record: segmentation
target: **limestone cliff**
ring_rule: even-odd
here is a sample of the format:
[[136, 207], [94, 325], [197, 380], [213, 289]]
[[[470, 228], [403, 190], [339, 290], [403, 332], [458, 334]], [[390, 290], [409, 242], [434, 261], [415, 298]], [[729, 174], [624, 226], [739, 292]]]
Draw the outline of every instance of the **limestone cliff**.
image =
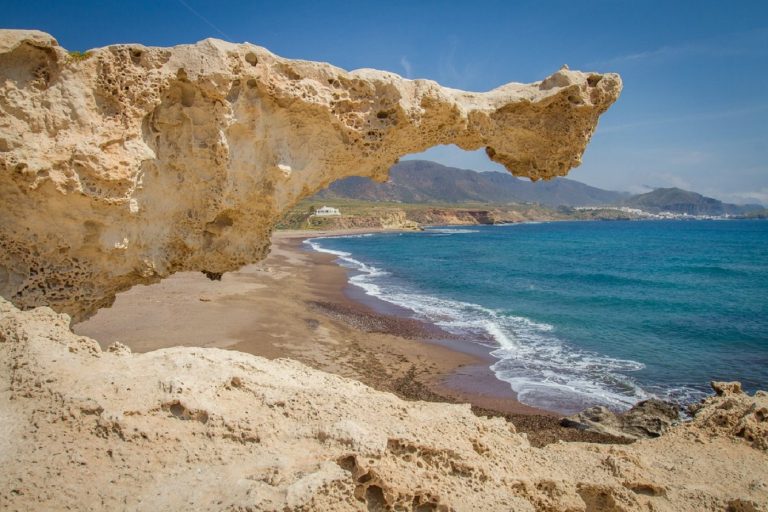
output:
[[489, 210], [478, 210], [439, 208], [428, 208], [409, 212], [409, 218], [423, 225], [487, 225], [502, 222]]
[[617, 75], [584, 73], [562, 69], [542, 81], [526, 85], [512, 83], [482, 94], [445, 88], [426, 80], [406, 80], [392, 73], [364, 69], [350, 72], [325, 64], [283, 59], [260, 47], [211, 39], [171, 48], [116, 45], [71, 55], [49, 35], [34, 31], [2, 30], [0, 38], [0, 294], [22, 308], [47, 305], [80, 319], [111, 303], [116, 293], [138, 283], [150, 283], [183, 269], [222, 273], [260, 259], [267, 253], [271, 228], [288, 207], [337, 179], [353, 174], [385, 179], [388, 168], [401, 156], [441, 144], [455, 144], [467, 151], [484, 147], [489, 157], [507, 167], [513, 174], [537, 179], [563, 175], [578, 163], [600, 116], [618, 97], [622, 83]]
[[421, 229], [418, 223], [408, 219], [406, 211], [398, 208], [384, 207], [372, 207], [362, 214], [324, 217], [310, 216], [305, 216], [293, 226], [299, 229], [310, 229], [339, 230], [369, 228], [374, 229], [407, 230], [417, 230]]

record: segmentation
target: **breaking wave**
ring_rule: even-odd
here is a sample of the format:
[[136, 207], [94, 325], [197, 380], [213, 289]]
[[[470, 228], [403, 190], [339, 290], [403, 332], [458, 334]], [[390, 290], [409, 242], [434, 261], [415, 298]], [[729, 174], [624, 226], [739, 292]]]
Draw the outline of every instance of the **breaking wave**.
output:
[[354, 271], [348, 281], [369, 295], [411, 311], [415, 317], [426, 320], [470, 342], [486, 345], [497, 360], [491, 367], [497, 378], [510, 384], [520, 401], [529, 405], [568, 414], [595, 405], [603, 405], [615, 410], [624, 410], [641, 400], [656, 396], [688, 403], [700, 398], [703, 394], [691, 388], [649, 391], [639, 386], [628, 374], [643, 369], [644, 365], [637, 361], [613, 358], [573, 346], [559, 338], [555, 328], [551, 325], [476, 304], [424, 294], [387, 278], [388, 272], [354, 258], [350, 252], [327, 249], [321, 245], [321, 237], [303, 242], [315, 250], [337, 256], [339, 264]]

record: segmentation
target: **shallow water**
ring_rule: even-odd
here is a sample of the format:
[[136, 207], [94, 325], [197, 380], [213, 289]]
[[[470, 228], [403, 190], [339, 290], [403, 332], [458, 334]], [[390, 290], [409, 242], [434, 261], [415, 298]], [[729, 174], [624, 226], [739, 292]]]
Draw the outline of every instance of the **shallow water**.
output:
[[317, 249], [336, 254], [342, 264], [354, 270], [349, 281], [369, 294], [411, 310], [414, 317], [426, 318], [472, 342], [490, 346], [497, 361], [492, 367], [498, 378], [508, 382], [525, 404], [568, 413], [597, 403], [621, 410], [651, 395], [687, 403], [706, 395], [709, 380], [741, 380], [747, 390], [768, 389], [768, 221], [646, 221], [642, 222], [561, 222], [463, 228], [441, 227], [418, 233], [382, 234], [314, 239], [307, 242]]

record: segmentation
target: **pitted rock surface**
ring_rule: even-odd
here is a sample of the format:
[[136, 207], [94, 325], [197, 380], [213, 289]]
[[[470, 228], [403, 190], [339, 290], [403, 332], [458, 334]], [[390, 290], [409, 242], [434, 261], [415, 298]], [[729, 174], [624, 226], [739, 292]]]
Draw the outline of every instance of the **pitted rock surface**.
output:
[[103, 352], [96, 341], [71, 333], [68, 318], [44, 307], [22, 312], [0, 298], [0, 510], [98, 509], [161, 510], [351, 510], [690, 511], [765, 510], [768, 503], [767, 393], [709, 398], [691, 421], [670, 428], [663, 436], [626, 445], [564, 443], [535, 448], [504, 419], [477, 418], [466, 405], [404, 401], [349, 379], [317, 371], [291, 360], [270, 360], [234, 351], [180, 347], [135, 355], [119, 347]]

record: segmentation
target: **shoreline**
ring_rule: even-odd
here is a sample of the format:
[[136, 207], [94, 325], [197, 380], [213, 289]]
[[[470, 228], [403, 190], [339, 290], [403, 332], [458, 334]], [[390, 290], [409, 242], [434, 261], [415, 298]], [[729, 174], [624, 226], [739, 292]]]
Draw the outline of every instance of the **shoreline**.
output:
[[[470, 343], [431, 324], [424, 322], [428, 329], [415, 339], [420, 342], [435, 345], [454, 352], [470, 356], [475, 361], [455, 367], [449, 374], [437, 375], [429, 381], [428, 387], [438, 395], [452, 398], [459, 402], [468, 402], [476, 406], [513, 414], [544, 415], [562, 417], [561, 413], [525, 404], [519, 401], [517, 395], [507, 383], [497, 378], [490, 367], [496, 360], [491, 354], [492, 349], [475, 343]], [[345, 297], [355, 303], [368, 307], [382, 315], [397, 317], [402, 321], [411, 322], [410, 310], [367, 294], [349, 281], [351, 272], [335, 263], [336, 256], [305, 248], [303, 242], [308, 239], [328, 237], [402, 231], [385, 229], [367, 230], [356, 229], [354, 230], [331, 230], [317, 236], [291, 232], [285, 235], [286, 239], [297, 241], [294, 250], [305, 250], [313, 256], [329, 256], [331, 261], [345, 271], [347, 278], [343, 285]], [[275, 232], [282, 238], [279, 232]]]
[[[407, 338], [414, 342], [433, 346], [462, 356], [455, 367], [446, 372], [434, 375], [421, 381], [433, 394], [461, 402], [468, 402], [475, 406], [504, 413], [562, 417], [559, 413], [527, 405], [519, 401], [515, 392], [505, 382], [498, 380], [489, 367], [495, 360], [490, 354], [490, 349], [474, 343], [470, 344], [428, 322], [413, 319], [408, 316], [409, 310], [367, 294], [349, 282], [350, 271], [336, 263], [336, 256], [306, 248], [302, 243], [308, 239], [315, 238], [386, 232], [400, 232], [396, 230], [379, 229], [375, 231], [367, 230], [344, 230], [328, 231], [319, 236], [291, 233], [284, 238], [292, 243], [292, 250], [306, 252], [318, 269], [327, 264], [334, 265], [344, 272], [344, 280], [333, 285], [341, 289], [341, 294], [331, 294], [332, 303], [314, 305], [328, 316], [353, 325], [359, 321], [355, 316], [363, 315], [369, 318], [376, 318], [378, 331]], [[278, 233], [278, 237], [273, 237], [273, 243], [282, 237]]]
[[[497, 360], [490, 355], [491, 349], [474, 343], [466, 343], [457, 337], [428, 322], [416, 321], [409, 317], [410, 310], [367, 294], [348, 280], [352, 272], [334, 262], [338, 258], [332, 254], [319, 252], [305, 247], [303, 243], [307, 239], [328, 237], [365, 234], [402, 232], [401, 230], [381, 229], [369, 230], [361, 229], [329, 230], [317, 235], [310, 231], [302, 232], [291, 231], [283, 235], [279, 230], [273, 238], [273, 243], [278, 239], [290, 240], [295, 244], [291, 249], [307, 252], [316, 264], [324, 264], [326, 259], [343, 270], [346, 275], [345, 282], [337, 285], [343, 288], [344, 299], [351, 301], [352, 308], [359, 306], [369, 308], [379, 315], [397, 318], [397, 322], [421, 324], [408, 337], [418, 342], [434, 345], [472, 358], [471, 362], [459, 365], [447, 374], [436, 375], [425, 383], [432, 392], [462, 402], [468, 402], [476, 406], [512, 414], [526, 414], [562, 417], [560, 413], [543, 409], [525, 404], [519, 401], [516, 394], [507, 383], [498, 379], [489, 366]], [[390, 333], [403, 335], [392, 328]]]
[[379, 232], [395, 232], [400, 230], [356, 229], [339, 231], [278, 231], [274, 233], [272, 251], [264, 261], [224, 275], [221, 281], [210, 281], [200, 273], [178, 273], [152, 286], [137, 286], [119, 296], [112, 308], [99, 311], [95, 316], [72, 327], [76, 333], [94, 338], [104, 347], [118, 340], [137, 352], [146, 352], [179, 345], [222, 348], [244, 352], [270, 359], [291, 358], [317, 369], [357, 380], [377, 390], [391, 392], [404, 399], [470, 404], [477, 415], [502, 417], [512, 422], [519, 432], [527, 432], [532, 445], [541, 446], [557, 441], [616, 442], [618, 438], [559, 426], [561, 415], [521, 404], [508, 384], [497, 379], [489, 367], [492, 358], [478, 344], [468, 348], [435, 325], [398, 314], [396, 306], [367, 295], [363, 301], [348, 280], [348, 270], [335, 263], [337, 256], [312, 250], [302, 243], [308, 238]]

